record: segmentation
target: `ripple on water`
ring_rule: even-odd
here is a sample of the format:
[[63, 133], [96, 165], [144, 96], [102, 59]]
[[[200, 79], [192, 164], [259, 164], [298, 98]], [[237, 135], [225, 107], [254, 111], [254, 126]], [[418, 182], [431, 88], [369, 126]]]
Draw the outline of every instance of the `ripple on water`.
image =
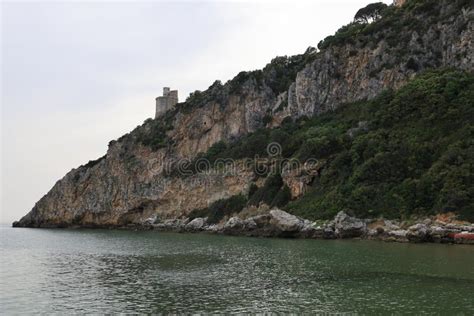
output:
[[0, 278], [1, 286], [0, 302], [3, 312], [80, 313], [143, 312], [257, 312], [356, 312], [469, 313], [474, 310], [474, 304], [470, 294], [474, 289], [474, 272], [471, 266], [474, 258], [474, 248], [461, 246], [389, 244], [373, 242], [262, 239], [217, 236], [165, 234], [153, 232], [141, 232], [86, 230], [39, 230], [2, 228], [0, 246], [2, 250]]

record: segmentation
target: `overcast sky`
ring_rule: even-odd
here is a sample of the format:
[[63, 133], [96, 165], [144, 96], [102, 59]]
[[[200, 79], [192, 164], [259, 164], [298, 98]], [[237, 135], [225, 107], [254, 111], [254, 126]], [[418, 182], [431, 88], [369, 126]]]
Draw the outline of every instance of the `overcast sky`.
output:
[[154, 114], [154, 98], [160, 94], [164, 85], [178, 90], [181, 101], [192, 91], [205, 89], [217, 79], [225, 82], [243, 70], [260, 69], [275, 56], [299, 54], [350, 21], [357, 10], [370, 2], [366, 0], [274, 1], [212, 1], [83, 2], [74, 1], [58, 2], [1, 2], [1, 213], [0, 222], [9, 223], [25, 215], [50, 188], [71, 169], [105, 154], [108, 142], [128, 132]]

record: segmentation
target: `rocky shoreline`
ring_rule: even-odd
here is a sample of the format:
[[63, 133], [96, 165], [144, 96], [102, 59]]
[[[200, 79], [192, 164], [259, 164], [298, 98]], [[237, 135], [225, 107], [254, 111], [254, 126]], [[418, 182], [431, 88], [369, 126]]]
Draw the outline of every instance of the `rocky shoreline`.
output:
[[152, 230], [185, 233], [206, 233], [239, 236], [315, 239], [358, 239], [379, 240], [389, 242], [406, 242], [421, 243], [425, 242], [463, 244], [474, 244], [474, 223], [454, 223], [450, 221], [445, 222], [434, 218], [428, 218], [410, 223], [393, 220], [377, 219], [361, 219], [350, 216], [344, 212], [339, 212], [333, 220], [323, 223], [314, 222], [297, 217], [279, 209], [272, 209], [268, 213], [243, 219], [234, 216], [222, 223], [216, 224], [209, 224], [206, 218], [184, 219], [174, 219], [160, 220], [156, 218], [150, 218], [140, 224], [131, 224], [119, 228], [126, 229]]
[[238, 236], [313, 239], [359, 239], [378, 240], [390, 242], [407, 242], [422, 243], [427, 242], [461, 244], [474, 244], [474, 223], [458, 222], [449, 219], [445, 221], [435, 218], [426, 218], [412, 222], [401, 222], [396, 220], [376, 219], [362, 219], [351, 216], [342, 211], [337, 214], [333, 220], [324, 222], [313, 222], [296, 216], [279, 209], [273, 209], [264, 214], [242, 219], [236, 216], [217, 224], [208, 223], [207, 218], [195, 218], [191, 220], [187, 218], [168, 219], [162, 220], [157, 217], [151, 217], [140, 223], [132, 223], [120, 226], [110, 225], [80, 225], [80, 226], [65, 224], [26, 226], [18, 222], [13, 222], [12, 227], [70, 228], [102, 228], [140, 230], [152, 230], [168, 232], [189, 233], [206, 233]]

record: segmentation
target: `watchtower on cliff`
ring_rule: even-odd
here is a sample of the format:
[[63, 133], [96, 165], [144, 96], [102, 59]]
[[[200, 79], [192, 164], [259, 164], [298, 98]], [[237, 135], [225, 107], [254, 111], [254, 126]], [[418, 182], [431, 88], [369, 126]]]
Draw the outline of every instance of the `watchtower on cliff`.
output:
[[160, 116], [164, 113], [173, 108], [178, 102], [178, 91], [176, 90], [172, 90], [171, 91], [169, 87], [164, 87], [163, 90], [163, 96], [160, 96], [156, 98], [156, 109], [155, 118], [159, 117]]

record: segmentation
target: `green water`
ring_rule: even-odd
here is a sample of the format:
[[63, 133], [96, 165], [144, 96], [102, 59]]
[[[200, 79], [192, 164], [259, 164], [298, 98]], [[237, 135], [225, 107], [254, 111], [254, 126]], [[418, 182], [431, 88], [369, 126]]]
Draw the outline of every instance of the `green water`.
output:
[[289, 240], [146, 232], [91, 230], [64, 230], [16, 229], [1, 227], [0, 310], [4, 313], [48, 313], [185, 312], [347, 312], [365, 314], [402, 313], [474, 314], [474, 246], [424, 244], [420, 245], [359, 241]]

